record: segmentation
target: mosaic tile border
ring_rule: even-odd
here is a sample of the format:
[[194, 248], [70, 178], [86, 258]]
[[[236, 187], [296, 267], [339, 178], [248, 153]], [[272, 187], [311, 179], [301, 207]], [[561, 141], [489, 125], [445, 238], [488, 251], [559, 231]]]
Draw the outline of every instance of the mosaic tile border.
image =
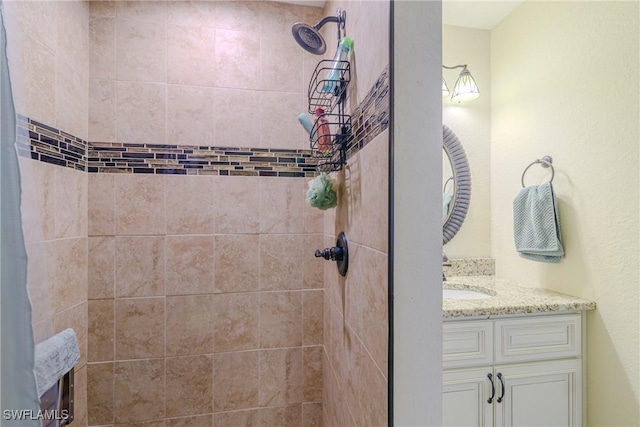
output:
[[[286, 177], [312, 177], [317, 175], [316, 166], [319, 159], [313, 157], [310, 149], [295, 150], [291, 149], [272, 149], [237, 147], [192, 146], [172, 144], [146, 144], [115, 142], [88, 142], [72, 135], [24, 116], [18, 115], [17, 142], [18, 155], [36, 160], [92, 173], [134, 173], [157, 174]], [[353, 137], [347, 151], [347, 158], [353, 156], [389, 126], [389, 75], [387, 66], [362, 102], [351, 113]]]
[[389, 97], [389, 68], [387, 65], [364, 99], [351, 113], [353, 139], [347, 150], [347, 158], [351, 157], [356, 153], [361, 150], [371, 141], [389, 127], [389, 110], [390, 106]]
[[86, 171], [87, 167], [87, 150], [88, 142], [70, 134], [21, 115], [17, 115], [17, 138], [16, 145], [19, 156], [28, 158], [64, 167], [71, 168], [82, 171]]
[[88, 148], [89, 173], [135, 173], [199, 175], [306, 177], [316, 176], [316, 159], [312, 158], [310, 150], [265, 149], [257, 148], [197, 146], [90, 142]]

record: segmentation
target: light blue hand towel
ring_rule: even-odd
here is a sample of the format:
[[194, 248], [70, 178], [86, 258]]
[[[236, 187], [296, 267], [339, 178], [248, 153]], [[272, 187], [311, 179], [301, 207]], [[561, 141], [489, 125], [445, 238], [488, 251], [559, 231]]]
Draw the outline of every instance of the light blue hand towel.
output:
[[449, 213], [450, 208], [450, 204], [452, 200], [453, 196], [452, 194], [448, 193], [444, 192], [446, 193], [443, 193], [443, 222], [447, 217]]
[[514, 237], [516, 249], [523, 258], [535, 261], [551, 263], [558, 263], [564, 255], [559, 218], [559, 213], [556, 198], [551, 183], [547, 183], [537, 186], [530, 186], [522, 189], [513, 201], [514, 215]]
[[40, 343], [35, 346], [35, 366], [34, 368], [38, 392], [38, 396], [49, 390], [58, 380], [61, 377], [71, 370], [80, 358], [80, 352], [76, 335], [72, 328], [68, 328]]

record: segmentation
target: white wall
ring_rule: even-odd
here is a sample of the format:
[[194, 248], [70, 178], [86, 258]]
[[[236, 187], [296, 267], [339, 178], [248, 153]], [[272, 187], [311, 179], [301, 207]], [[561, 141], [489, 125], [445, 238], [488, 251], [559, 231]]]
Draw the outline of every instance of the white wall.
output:
[[[490, 203], [491, 186], [490, 181], [491, 147], [490, 135], [491, 103], [490, 46], [490, 31], [443, 25], [443, 64], [450, 66], [466, 64], [479, 88], [481, 96], [473, 101], [460, 104], [451, 102], [450, 97], [443, 99], [443, 123], [449, 126], [456, 134], [462, 143], [468, 158], [472, 180], [472, 195], [468, 213], [464, 223], [456, 236], [443, 249], [450, 258], [476, 258], [491, 256]], [[461, 69], [451, 70], [443, 69], [443, 75], [451, 92]]]
[[[638, 426], [640, 401], [639, 282], [639, 196], [637, 186], [639, 179], [639, 97], [638, 93], [639, 53], [638, 2], [525, 2], [491, 32], [491, 75], [492, 79], [491, 214], [493, 249], [498, 275], [530, 286], [546, 288], [595, 300], [598, 308], [588, 317], [588, 426]], [[522, 171], [532, 160], [551, 154], [556, 170], [554, 186], [558, 197], [566, 257], [559, 265], [535, 263], [520, 258], [514, 250], [512, 231], [512, 200], [519, 190]], [[535, 184], [548, 178], [542, 168], [532, 168], [526, 183]]]

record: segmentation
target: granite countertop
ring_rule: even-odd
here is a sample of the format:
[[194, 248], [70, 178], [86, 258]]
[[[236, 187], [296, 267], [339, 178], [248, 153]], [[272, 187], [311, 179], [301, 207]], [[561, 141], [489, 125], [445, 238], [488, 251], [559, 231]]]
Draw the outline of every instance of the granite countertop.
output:
[[595, 302], [543, 289], [522, 287], [513, 281], [498, 279], [494, 276], [453, 276], [448, 278], [444, 283], [444, 289], [463, 289], [480, 291], [494, 296], [487, 299], [473, 300], [443, 299], [443, 318], [449, 318], [481, 316], [570, 311], [574, 312], [595, 309]]

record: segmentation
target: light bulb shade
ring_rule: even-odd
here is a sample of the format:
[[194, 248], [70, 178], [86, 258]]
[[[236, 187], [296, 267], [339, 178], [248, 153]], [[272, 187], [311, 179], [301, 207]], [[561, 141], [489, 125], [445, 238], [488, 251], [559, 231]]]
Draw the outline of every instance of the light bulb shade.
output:
[[479, 91], [477, 85], [475, 81], [466, 67], [461, 71], [461, 72], [457, 81], [454, 87], [453, 93], [451, 97], [451, 101], [460, 103], [463, 102], [467, 102], [475, 99], [479, 97]]
[[443, 98], [448, 96], [450, 93], [450, 92], [447, 85], [443, 77], [442, 82], [442, 94]]

